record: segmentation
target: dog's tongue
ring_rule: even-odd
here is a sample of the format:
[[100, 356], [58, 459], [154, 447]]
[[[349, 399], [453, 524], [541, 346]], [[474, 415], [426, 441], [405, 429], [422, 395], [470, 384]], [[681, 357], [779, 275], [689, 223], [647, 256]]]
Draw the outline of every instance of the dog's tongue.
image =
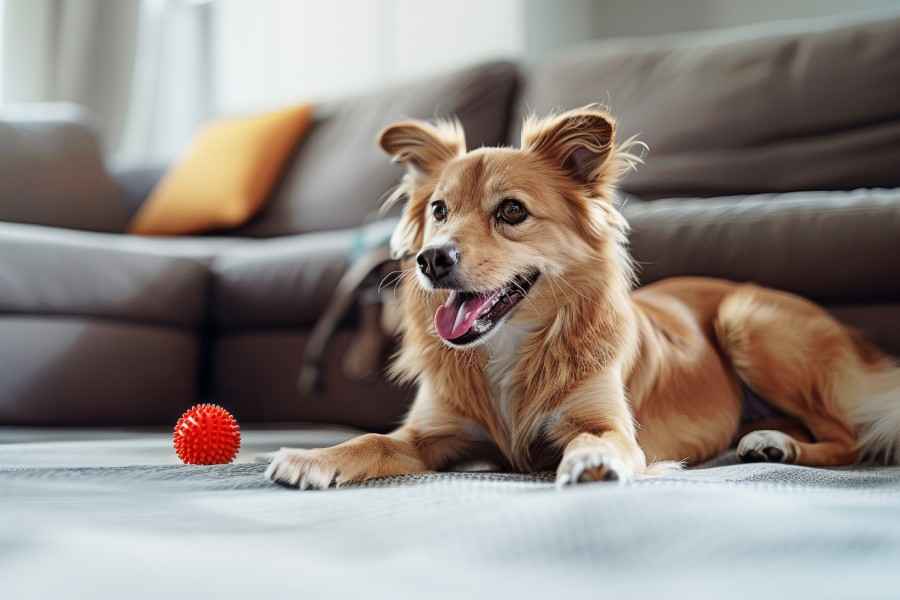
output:
[[468, 332], [496, 293], [483, 295], [476, 295], [459, 303], [458, 291], [450, 293], [446, 302], [437, 309], [434, 318], [435, 327], [439, 335], [446, 340], [452, 340], [458, 338]]

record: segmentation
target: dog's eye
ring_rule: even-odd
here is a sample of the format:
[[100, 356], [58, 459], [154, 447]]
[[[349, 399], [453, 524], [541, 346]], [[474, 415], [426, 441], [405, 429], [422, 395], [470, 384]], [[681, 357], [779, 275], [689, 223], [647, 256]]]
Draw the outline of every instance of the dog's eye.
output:
[[517, 200], [513, 199], [506, 199], [501, 203], [497, 209], [496, 216], [497, 220], [507, 224], [514, 225], [521, 223], [528, 217], [528, 213], [523, 204]]
[[437, 221], [441, 222], [446, 220], [448, 211], [445, 202], [440, 200], [438, 200], [431, 203], [431, 205], [433, 218]]

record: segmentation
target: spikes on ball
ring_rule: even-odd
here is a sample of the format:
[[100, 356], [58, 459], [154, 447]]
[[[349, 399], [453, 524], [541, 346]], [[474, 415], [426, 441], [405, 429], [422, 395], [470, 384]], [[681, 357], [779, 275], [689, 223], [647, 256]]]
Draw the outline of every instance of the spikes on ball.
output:
[[233, 462], [240, 447], [241, 437], [238, 423], [228, 411], [214, 404], [198, 404], [185, 411], [176, 424], [173, 433], [173, 442], [177, 454], [184, 463], [199, 465], [226, 464]]

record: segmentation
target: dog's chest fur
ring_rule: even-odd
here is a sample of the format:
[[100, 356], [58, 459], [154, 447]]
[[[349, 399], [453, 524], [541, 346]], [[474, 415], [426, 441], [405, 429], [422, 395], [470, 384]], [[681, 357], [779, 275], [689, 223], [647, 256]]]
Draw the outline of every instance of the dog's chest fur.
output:
[[506, 323], [484, 343], [488, 359], [485, 368], [485, 373], [491, 394], [492, 404], [509, 435], [514, 434], [516, 427], [513, 421], [516, 407], [519, 401], [519, 386], [516, 380], [517, 366], [520, 359], [522, 342], [533, 330], [532, 326]]
[[521, 396], [521, 381], [516, 378], [522, 375], [519, 369], [519, 362], [523, 358], [522, 349], [523, 342], [536, 330], [532, 325], [506, 323], [493, 335], [485, 341], [484, 348], [487, 354], [485, 374], [491, 396], [491, 403], [497, 419], [502, 424], [506, 439], [494, 441], [514, 467], [524, 471], [540, 470], [559, 461], [558, 450], [547, 446], [541, 432], [559, 416], [552, 412], [544, 414], [530, 412], [533, 416], [523, 422], [519, 409], [524, 400]]

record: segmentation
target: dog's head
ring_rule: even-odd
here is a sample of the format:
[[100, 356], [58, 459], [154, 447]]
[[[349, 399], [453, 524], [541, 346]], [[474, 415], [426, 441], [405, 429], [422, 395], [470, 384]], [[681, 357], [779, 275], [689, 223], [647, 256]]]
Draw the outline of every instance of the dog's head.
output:
[[417, 282], [425, 291], [450, 291], [434, 315], [435, 332], [449, 345], [459, 347], [478, 345], [510, 318], [537, 319], [556, 302], [574, 293], [565, 275], [599, 257], [598, 251], [621, 237], [625, 224], [610, 202], [614, 185], [623, 170], [637, 158], [615, 145], [615, 123], [608, 113], [592, 106], [543, 119], [525, 119], [520, 148], [482, 148], [466, 152], [463, 128], [456, 122], [442, 122], [435, 125], [419, 121], [402, 121], [383, 130], [379, 145], [398, 162], [407, 165], [407, 175], [392, 199], [409, 198], [390, 244], [396, 257], [414, 257]]

